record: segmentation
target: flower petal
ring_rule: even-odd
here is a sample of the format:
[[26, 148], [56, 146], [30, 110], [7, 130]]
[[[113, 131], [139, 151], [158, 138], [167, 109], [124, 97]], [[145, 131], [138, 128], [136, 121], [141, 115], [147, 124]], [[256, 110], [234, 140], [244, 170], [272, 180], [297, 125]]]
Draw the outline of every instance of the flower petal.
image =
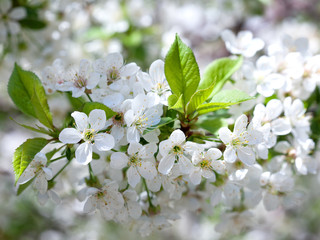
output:
[[127, 164], [129, 160], [129, 159], [126, 154], [125, 154], [121, 152], [116, 152], [111, 155], [111, 159], [110, 166], [115, 169], [120, 169], [125, 168], [123, 167], [127, 166]]
[[91, 111], [89, 115], [89, 120], [90, 128], [97, 132], [102, 129], [103, 129], [106, 123], [106, 114], [104, 110], [99, 109], [95, 109]]
[[76, 149], [75, 155], [77, 162], [82, 163], [80, 164], [86, 165], [92, 161], [92, 144], [87, 142], [83, 143]]
[[113, 136], [109, 134], [103, 133], [99, 133], [94, 136], [94, 141], [96, 148], [100, 151], [108, 151], [114, 147], [115, 143]]
[[62, 143], [69, 144], [74, 144], [79, 142], [82, 138], [82, 134], [77, 130], [73, 128], [66, 128], [62, 130], [59, 135], [59, 139]]
[[171, 154], [170, 154], [166, 156], [161, 159], [159, 164], [158, 167], [158, 171], [163, 174], [166, 175], [169, 173], [172, 168], [174, 164], [175, 158], [175, 156]]
[[88, 128], [88, 118], [86, 114], [82, 112], [81, 112], [76, 111], [71, 114], [71, 115], [74, 119], [78, 130], [80, 131], [84, 131], [84, 129]]
[[128, 169], [127, 174], [128, 182], [130, 186], [134, 187], [140, 182], [140, 178], [141, 178], [136, 168], [132, 166]]

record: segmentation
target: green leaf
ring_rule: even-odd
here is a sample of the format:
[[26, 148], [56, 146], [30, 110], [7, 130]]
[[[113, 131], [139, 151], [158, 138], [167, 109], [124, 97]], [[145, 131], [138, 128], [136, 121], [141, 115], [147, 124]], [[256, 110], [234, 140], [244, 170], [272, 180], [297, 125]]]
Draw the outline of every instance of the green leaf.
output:
[[83, 106], [86, 102], [83, 97], [76, 98], [72, 97], [72, 93], [70, 92], [66, 92], [67, 94], [68, 99], [74, 109], [79, 111], [80, 110], [81, 110]]
[[[173, 109], [182, 113], [184, 113], [183, 104], [183, 95], [180, 95], [180, 96], [174, 104], [173, 106], [170, 106], [170, 109]], [[170, 101], [172, 100], [171, 98]]]
[[218, 132], [221, 127], [227, 127], [228, 125], [227, 121], [225, 119], [219, 118], [211, 118], [207, 117], [209, 118], [204, 118], [203, 120], [199, 120], [199, 122], [197, 122], [197, 124], [199, 127], [204, 129], [215, 135], [217, 135]]
[[99, 109], [104, 110], [106, 114], [106, 118], [108, 119], [112, 117], [117, 114], [117, 113], [112, 110], [108, 107], [101, 103], [97, 102], [86, 102], [84, 106], [82, 111], [88, 115], [89, 115], [91, 111], [95, 109]]
[[19, 185], [17, 191], [17, 196], [19, 196], [25, 189], [29, 187], [36, 177], [34, 177], [27, 182]]
[[16, 64], [9, 80], [8, 87], [8, 93], [12, 100], [18, 108], [20, 110], [27, 115], [32, 116], [36, 118], [44, 125], [49, 128], [54, 129], [52, 121], [52, 116], [49, 109], [45, 92], [40, 80], [35, 74], [29, 71], [24, 70]]
[[19, 123], [12, 118], [10, 116], [10, 119], [20, 126], [30, 130], [36, 132], [49, 135], [52, 133], [47, 130], [41, 127], [37, 126], [39, 128], [37, 128], [30, 126], [22, 124]]
[[226, 82], [241, 66], [243, 61], [242, 57], [236, 58], [238, 59], [223, 58], [216, 60], [209, 64], [205, 70], [199, 85], [198, 89], [205, 89], [213, 85], [214, 83], [214, 89], [209, 98], [210, 98], [220, 91], [223, 86]]
[[233, 90], [223, 90], [218, 93], [215, 95], [213, 97], [210, 102], [215, 104], [217, 105], [221, 105], [228, 106], [236, 104], [249, 100], [253, 99], [255, 98], [248, 95], [248, 94], [242, 91], [235, 89], [231, 89]]
[[21, 175], [25, 170], [33, 159], [35, 155], [39, 152], [48, 144], [48, 140], [43, 138], [32, 138], [34, 139], [29, 139], [17, 148], [14, 154], [13, 159], [13, 167], [15, 175], [15, 182], [16, 184]]
[[162, 118], [161, 118], [160, 122], [156, 125], [151, 126], [145, 130], [143, 134], [145, 134], [154, 130], [170, 123], [175, 121], [176, 120], [169, 117], [164, 117]]
[[187, 105], [186, 110], [187, 108], [186, 113], [189, 114], [193, 113], [197, 108], [199, 106], [204, 102], [205, 102], [210, 95], [213, 90], [214, 86], [214, 84], [211, 85], [211, 86], [205, 89], [201, 89], [196, 91], [192, 96], [190, 100]]
[[47, 24], [45, 21], [37, 19], [31, 18], [26, 18], [24, 19], [19, 21], [19, 23], [20, 23], [22, 27], [27, 28], [34, 30], [39, 30], [44, 28], [48, 25]]
[[206, 69], [203, 77], [200, 82], [198, 89], [191, 97], [190, 101], [188, 102], [186, 110], [187, 114], [193, 113], [197, 108], [199, 106], [203, 103], [209, 98], [213, 96], [213, 90], [215, 94], [215, 92], [219, 91], [229, 77], [241, 66], [242, 62], [242, 57], [239, 57], [236, 61], [229, 58], [225, 58], [219, 59], [210, 64]]
[[198, 107], [197, 110], [198, 115], [202, 115], [210, 112], [216, 111], [222, 109], [228, 108], [230, 106], [228, 105], [223, 105], [225, 104], [220, 105], [215, 103], [205, 103], [207, 104], [203, 104]]
[[200, 79], [199, 68], [193, 53], [191, 49], [186, 45], [182, 41], [177, 34], [175, 40], [168, 52], [165, 59], [165, 75], [171, 89], [173, 93], [178, 96], [182, 95], [182, 105], [184, 106], [190, 99], [192, 95], [196, 90], [198, 86]]

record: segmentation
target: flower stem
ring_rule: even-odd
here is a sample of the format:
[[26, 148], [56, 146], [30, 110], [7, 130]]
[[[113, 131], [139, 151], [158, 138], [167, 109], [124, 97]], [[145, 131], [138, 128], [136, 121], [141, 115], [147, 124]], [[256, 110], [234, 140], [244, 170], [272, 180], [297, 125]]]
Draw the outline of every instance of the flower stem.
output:
[[147, 192], [148, 200], [149, 204], [151, 208], [155, 208], [153, 204], [152, 203], [152, 202], [149, 190], [147, 186], [146, 182], [144, 178], [142, 178], [143, 183], [146, 191]]
[[89, 94], [87, 92], [86, 94], [89, 99], [91, 103], [92, 101], [93, 103], [93, 101]]
[[56, 174], [50, 181], [52, 181], [66, 168], [71, 162], [72, 161], [68, 161]]

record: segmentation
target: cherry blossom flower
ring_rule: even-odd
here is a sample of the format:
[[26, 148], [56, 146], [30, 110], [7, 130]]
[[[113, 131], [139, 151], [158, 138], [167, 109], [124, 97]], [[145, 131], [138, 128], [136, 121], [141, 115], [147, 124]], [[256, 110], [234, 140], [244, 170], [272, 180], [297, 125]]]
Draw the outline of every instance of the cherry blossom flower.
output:
[[220, 128], [219, 133], [219, 137], [227, 147], [223, 154], [225, 161], [231, 163], [235, 162], [238, 157], [244, 164], [249, 165], [253, 165], [255, 162], [255, 155], [253, 151], [252, 146], [262, 142], [262, 133], [256, 130], [249, 128], [247, 129], [248, 120], [246, 115], [241, 115], [235, 122], [233, 134], [227, 127]]
[[193, 165], [190, 160], [186, 155], [192, 150], [193, 145], [186, 141], [185, 134], [179, 129], [172, 132], [169, 139], [162, 141], [159, 146], [159, 151], [162, 157], [159, 164], [158, 169], [159, 172], [166, 175], [170, 172], [176, 160], [177, 161], [181, 172], [186, 174], [190, 173], [193, 169]]
[[122, 195], [118, 190], [118, 185], [115, 181], [105, 180], [103, 185], [101, 189], [96, 188], [92, 188], [92, 187], [87, 189], [86, 194], [88, 198], [85, 203], [83, 211], [86, 213], [92, 212], [97, 209], [99, 210], [101, 214], [106, 220], [110, 220], [114, 218], [116, 214], [116, 212], [122, 208], [124, 204], [124, 200]]
[[108, 151], [114, 147], [114, 139], [111, 134], [103, 133], [98, 132], [105, 127], [106, 121], [106, 116], [104, 111], [99, 109], [95, 109], [90, 112], [89, 117], [84, 113], [76, 111], [71, 114], [74, 119], [76, 124], [76, 128], [67, 128], [62, 130], [59, 136], [60, 141], [66, 144], [73, 144], [83, 141], [77, 148], [75, 154], [76, 160], [81, 164], [85, 165], [91, 162], [92, 158], [92, 147], [95, 146], [97, 150], [102, 151]]
[[112, 168], [117, 169], [121, 169], [127, 166], [129, 166], [127, 173], [128, 182], [130, 186], [134, 187], [140, 182], [141, 176], [147, 179], [153, 179], [157, 175], [157, 171], [152, 161], [147, 160], [154, 158], [154, 155], [157, 150], [157, 145], [151, 143], [144, 146], [136, 142], [132, 142], [129, 146], [128, 151], [128, 156], [121, 152], [116, 152], [111, 155], [111, 162], [110, 164]]
[[256, 52], [260, 50], [264, 47], [264, 43], [261, 39], [257, 38], [253, 38], [252, 32], [248, 31], [242, 31], [238, 33], [237, 38], [234, 34], [234, 33], [229, 30], [224, 30], [221, 34], [221, 36], [224, 41], [226, 45], [226, 47], [231, 53], [243, 55], [243, 56], [248, 58], [253, 57], [256, 53]]
[[33, 184], [34, 188], [41, 194], [45, 194], [47, 192], [48, 186], [48, 180], [50, 180], [53, 176], [52, 170], [51, 169], [47, 167], [47, 159], [44, 153], [40, 152], [35, 155], [35, 156], [33, 160], [32, 160], [27, 168], [23, 173], [19, 181], [20, 185], [30, 180], [35, 177]]

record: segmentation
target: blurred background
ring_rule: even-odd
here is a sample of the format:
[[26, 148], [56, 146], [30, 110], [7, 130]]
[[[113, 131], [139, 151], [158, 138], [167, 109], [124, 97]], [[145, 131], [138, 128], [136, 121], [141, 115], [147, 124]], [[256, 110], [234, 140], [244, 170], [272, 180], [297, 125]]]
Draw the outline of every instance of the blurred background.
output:
[[[78, 239], [141, 239], [140, 235], [130, 229], [114, 223], [102, 221], [99, 215], [83, 215], [81, 205], [75, 198], [76, 193], [72, 191], [72, 180], [61, 181], [60, 185], [67, 194], [63, 195], [61, 204], [57, 206], [49, 201], [43, 207], [38, 203], [35, 194], [30, 190], [17, 197], [14, 185], [14, 179], [11, 161], [14, 150], [23, 142], [34, 134], [24, 129], [12, 121], [10, 117], [14, 118], [17, 122], [32, 123], [33, 119], [26, 119], [13, 105], [7, 93], [7, 83], [15, 61], [40, 76], [45, 66], [51, 65], [56, 58], [61, 58], [68, 65], [78, 65], [81, 59], [86, 58], [91, 60], [105, 56], [111, 52], [121, 52], [127, 62], [136, 62], [145, 72], [154, 60], [164, 57], [176, 33], [193, 49], [201, 70], [214, 59], [229, 55], [219, 34], [225, 29], [230, 29], [236, 33], [242, 30], [249, 30], [268, 44], [280, 42], [289, 34], [293, 39], [303, 37], [309, 39], [310, 47], [315, 54], [319, 52], [320, 34], [319, 30], [320, 16], [320, 0], [201, 0], [197, 1], [179, 0], [86, 0], [79, 1], [63, 0], [0, 0], [0, 180], [0, 240], [19, 240], [38, 239], [45, 240]], [[253, 228], [236, 237], [222, 237], [213, 229], [220, 214], [218, 208], [210, 219], [197, 214], [184, 213], [181, 219], [174, 222], [171, 229], [151, 234], [147, 239], [284, 239], [320, 239], [320, 205], [319, 176], [308, 176], [299, 178], [298, 187], [302, 190], [307, 189], [305, 200], [300, 208], [288, 211], [281, 210], [266, 212], [263, 207], [257, 209]], [[68, 102], [50, 96], [49, 105], [56, 116], [68, 109]], [[23, 18], [11, 13], [17, 8], [25, 8]]]

